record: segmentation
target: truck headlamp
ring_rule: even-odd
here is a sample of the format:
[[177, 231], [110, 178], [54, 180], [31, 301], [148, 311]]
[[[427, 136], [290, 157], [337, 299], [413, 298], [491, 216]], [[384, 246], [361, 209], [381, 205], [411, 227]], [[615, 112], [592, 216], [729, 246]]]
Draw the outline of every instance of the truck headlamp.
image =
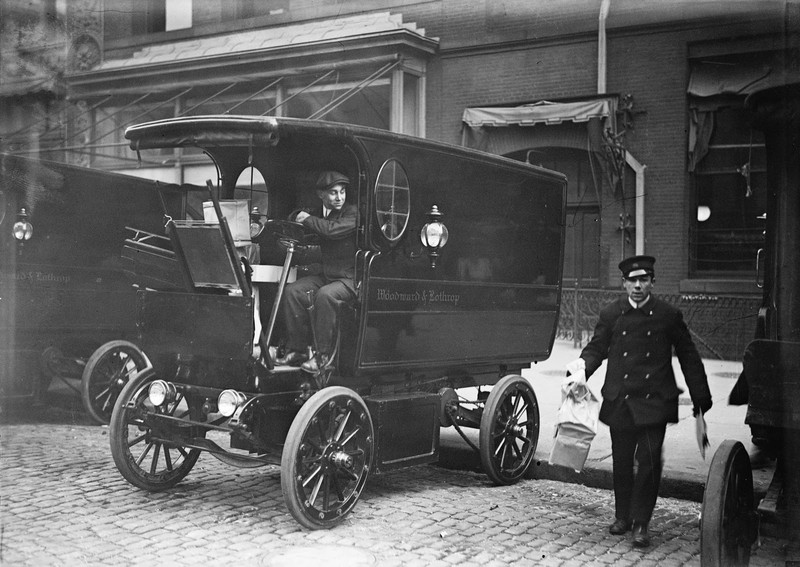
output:
[[176, 399], [176, 389], [174, 385], [163, 380], [157, 380], [150, 384], [148, 391], [148, 396], [151, 403], [155, 406], [160, 406], [166, 403], [170, 403]]
[[225, 417], [231, 417], [241, 405], [246, 402], [246, 396], [240, 392], [229, 389], [220, 393], [217, 404], [219, 413]]

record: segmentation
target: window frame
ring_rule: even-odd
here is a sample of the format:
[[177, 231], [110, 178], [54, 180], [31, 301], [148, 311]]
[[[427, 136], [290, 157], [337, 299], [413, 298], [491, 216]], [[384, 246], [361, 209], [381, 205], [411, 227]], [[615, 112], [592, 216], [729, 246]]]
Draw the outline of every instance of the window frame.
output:
[[[725, 279], [750, 277], [756, 260], [757, 250], [763, 246], [763, 225], [758, 218], [765, 212], [767, 183], [765, 146], [762, 133], [751, 128], [746, 131], [736, 127], [748, 124], [743, 99], [714, 108], [714, 129], [708, 144], [707, 152], [690, 173], [691, 195], [690, 238], [688, 243], [689, 277], [696, 279]], [[700, 221], [696, 215], [700, 206], [710, 207], [710, 220]], [[724, 219], [730, 219], [737, 207], [741, 223], [716, 226]], [[726, 184], [731, 188], [723, 193], [722, 189]], [[742, 137], [723, 137], [727, 133]], [[731, 256], [731, 252], [738, 250], [740, 254]], [[749, 188], [752, 195], [746, 196]]]
[[[411, 213], [411, 189], [408, 175], [405, 168], [399, 159], [391, 157], [385, 160], [378, 171], [373, 192], [372, 214], [377, 226], [382, 242], [390, 247], [394, 247], [400, 242], [407, 232]], [[389, 237], [383, 227], [388, 223], [381, 215], [388, 215], [391, 219], [402, 216], [404, 217], [402, 226], [395, 237]], [[382, 185], [391, 191], [391, 201], [390, 210], [379, 210], [379, 189]], [[407, 196], [405, 200], [405, 213], [394, 211], [396, 190], [404, 190]], [[392, 175], [392, 180], [390, 184], [381, 183], [382, 178], [387, 171], [390, 164], [395, 166]], [[405, 181], [405, 187], [398, 185], [397, 173], [399, 169]]]

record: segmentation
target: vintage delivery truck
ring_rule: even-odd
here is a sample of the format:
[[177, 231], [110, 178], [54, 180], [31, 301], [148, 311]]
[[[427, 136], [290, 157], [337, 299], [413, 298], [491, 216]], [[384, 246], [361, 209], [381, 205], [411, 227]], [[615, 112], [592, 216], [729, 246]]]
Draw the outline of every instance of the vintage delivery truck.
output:
[[[5, 404], [13, 404], [15, 400], [31, 400], [39, 396], [55, 377], [80, 380], [87, 361], [96, 349], [111, 340], [130, 340], [135, 338], [135, 293], [130, 276], [126, 275], [121, 243], [135, 233], [126, 226], [135, 226], [146, 231], [163, 233], [162, 206], [154, 181], [48, 161], [2, 154], [0, 158], [0, 399]], [[166, 205], [179, 214], [182, 206], [173, 197], [168, 195]]]
[[[555, 336], [561, 295], [566, 179], [559, 173], [482, 152], [364, 127], [299, 119], [226, 115], [171, 119], [132, 126], [125, 133], [134, 152], [144, 161], [174, 150], [204, 161], [211, 174], [206, 184], [142, 184], [141, 192], [157, 195], [158, 207], [145, 204], [148, 220], [117, 240], [124, 269], [137, 284], [129, 343], [138, 354], [136, 371], [120, 377], [109, 429], [112, 458], [123, 477], [139, 489], [167, 491], [187, 475], [203, 452], [235, 467], [280, 466], [282, 489], [288, 510], [299, 523], [310, 529], [334, 527], [355, 507], [370, 474], [438, 460], [440, 427], [479, 428], [479, 452], [485, 471], [494, 483], [509, 484], [521, 480], [531, 466], [539, 437], [539, 409], [533, 385], [521, 376], [522, 369], [549, 356]], [[332, 357], [315, 371], [282, 362], [288, 331], [282, 310], [288, 284], [304, 277], [321, 236], [297, 221], [297, 213], [320, 205], [314, 184], [322, 171], [336, 171], [347, 177], [346, 203], [356, 206], [356, 229], [347, 235], [355, 292], [350, 300], [340, 302]], [[252, 180], [249, 198], [241, 180]]]

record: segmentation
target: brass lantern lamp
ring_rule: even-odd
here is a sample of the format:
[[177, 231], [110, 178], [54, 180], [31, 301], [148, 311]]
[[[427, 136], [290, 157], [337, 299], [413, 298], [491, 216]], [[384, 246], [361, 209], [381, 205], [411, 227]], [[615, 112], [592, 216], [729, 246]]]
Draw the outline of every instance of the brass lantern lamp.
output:
[[436, 263], [439, 256], [439, 251], [444, 247], [448, 240], [449, 232], [447, 228], [441, 221], [443, 214], [439, 211], [438, 206], [434, 204], [427, 214], [429, 219], [427, 223], [422, 228], [420, 232], [420, 238], [423, 245], [428, 250], [428, 254], [431, 262], [431, 268], [436, 268]]
[[17, 219], [12, 228], [12, 232], [15, 239], [22, 245], [26, 241], [31, 239], [33, 232], [33, 226], [29, 221], [26, 209], [22, 207], [17, 215]]

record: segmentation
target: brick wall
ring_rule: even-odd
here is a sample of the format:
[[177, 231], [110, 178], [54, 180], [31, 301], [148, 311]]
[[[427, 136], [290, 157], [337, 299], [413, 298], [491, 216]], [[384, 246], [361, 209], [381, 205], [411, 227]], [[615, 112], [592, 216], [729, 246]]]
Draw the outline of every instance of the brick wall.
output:
[[[548, 99], [592, 96], [597, 93], [597, 20], [573, 12], [561, 14], [558, 21], [540, 19], [538, 9], [529, 3], [506, 0], [492, 7], [480, 2], [441, 2], [450, 9], [437, 15], [426, 2], [426, 10], [404, 10], [404, 18], [426, 28], [427, 34], [441, 36], [441, 54], [428, 68], [427, 137], [452, 143], [461, 143], [461, 115], [465, 107], [507, 104]], [[692, 189], [686, 169], [687, 121], [688, 46], [693, 42], [719, 39], [721, 45], [729, 37], [753, 32], [746, 22], [737, 27], [702, 21], [689, 28], [677, 22], [672, 30], [661, 27], [611, 29], [608, 34], [607, 93], [634, 95], [634, 127], [626, 136], [626, 147], [639, 162], [645, 165], [645, 252], [657, 256], [657, 286], [661, 293], [679, 293], [679, 283], [689, 276], [689, 232], [693, 220]], [[635, 214], [635, 196], [631, 190], [620, 199], [605, 191], [602, 206], [601, 255], [605, 263], [601, 281], [615, 288], [619, 279], [617, 264], [623, 255], [634, 252], [633, 244], [626, 245], [623, 252], [618, 226], [620, 213]]]

